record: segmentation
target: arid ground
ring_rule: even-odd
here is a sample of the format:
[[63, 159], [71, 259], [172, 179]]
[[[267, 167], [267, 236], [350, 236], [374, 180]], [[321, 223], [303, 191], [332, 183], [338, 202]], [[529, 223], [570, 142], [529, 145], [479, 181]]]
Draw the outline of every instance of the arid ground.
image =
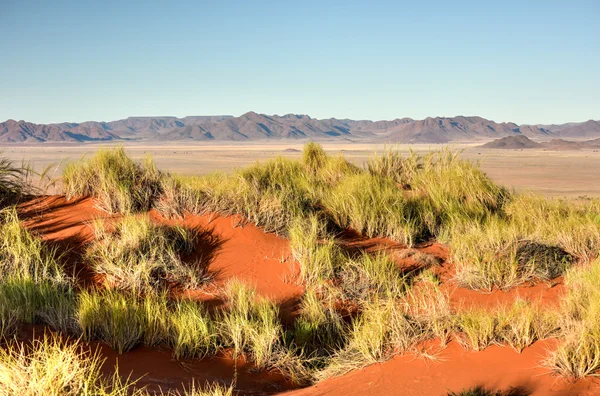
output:
[[[469, 350], [454, 339], [441, 348], [438, 339], [428, 340], [413, 351], [301, 388], [276, 371], [260, 370], [241, 358], [235, 361], [227, 351], [202, 359], [175, 359], [167, 348], [138, 347], [120, 356], [105, 344], [93, 342], [108, 360], [103, 370], [110, 372], [117, 361], [120, 372], [133, 378], [142, 377], [138, 384], [147, 385], [149, 391], [180, 388], [193, 382], [229, 384], [236, 378], [235, 388], [241, 394], [280, 394], [303, 396], [326, 395], [336, 396], [367, 395], [444, 395], [477, 386], [495, 390], [512, 390], [511, 395], [591, 395], [600, 393], [600, 382], [592, 376], [574, 382], [555, 375], [540, 364], [551, 349], [557, 348], [558, 339], [551, 337], [534, 342], [520, 353], [505, 345], [491, 345], [480, 351]], [[245, 222], [238, 215], [228, 216], [214, 213], [186, 215], [180, 219], [169, 219], [155, 209], [147, 212], [153, 222], [163, 224], [179, 223], [204, 235], [196, 249], [209, 260], [208, 271], [215, 276], [209, 286], [185, 291], [187, 296], [217, 308], [225, 303], [221, 293], [228, 280], [235, 278], [253, 285], [258, 295], [276, 303], [282, 325], [287, 327], [297, 315], [305, 287], [298, 279], [300, 273], [288, 240]], [[467, 144], [453, 147], [463, 150], [463, 158], [482, 161], [482, 169], [496, 182], [521, 192], [530, 191], [549, 197], [600, 197], [600, 153], [592, 151], [525, 151], [485, 150]], [[432, 257], [434, 264], [429, 268], [440, 283], [441, 290], [447, 294], [452, 309], [479, 308], [484, 310], [511, 304], [520, 297], [540, 302], [542, 307], [552, 310], [567, 292], [562, 275], [548, 282], [538, 282], [490, 292], [468, 289], [455, 282], [456, 266], [450, 261], [450, 247], [434, 241], [420, 243], [411, 248], [383, 237], [369, 238], [351, 234], [339, 238], [340, 245], [369, 253], [383, 251], [393, 257], [396, 266], [407, 272], [424, 270], [412, 256], [420, 254]], [[119, 220], [121, 215], [110, 215], [98, 209], [93, 198], [80, 198], [69, 201], [50, 189], [47, 195], [20, 203], [19, 214], [25, 228], [69, 253], [65, 258], [77, 273], [79, 286], [103, 283], [103, 278], [94, 275], [85, 259], [84, 250], [94, 239], [93, 221], [100, 219]], [[280, 155], [293, 158], [301, 158], [302, 144], [281, 143], [266, 145], [201, 145], [124, 146], [133, 159], [151, 155], [159, 169], [182, 174], [202, 175], [216, 171], [227, 171]], [[2, 155], [16, 162], [29, 161], [38, 172], [51, 165], [48, 177], [60, 177], [65, 161], [89, 156], [101, 146], [95, 145], [63, 146], [6, 146]], [[342, 153], [349, 161], [361, 166], [370, 154], [385, 147], [372, 145], [324, 144], [328, 154]], [[41, 326], [22, 326], [21, 337], [27, 339], [43, 333]], [[420, 145], [410, 147], [419, 152], [442, 147]], [[409, 146], [400, 146], [400, 150], [408, 153]]]
[[[566, 151], [482, 149], [477, 147], [481, 142], [469, 144], [457, 144], [452, 148], [463, 149], [464, 158], [481, 161], [482, 169], [495, 181], [508, 187], [512, 187], [519, 191], [530, 191], [547, 196], [576, 198], [581, 196], [600, 197], [600, 153], [592, 150], [572, 150]], [[125, 145], [128, 152], [134, 159], [150, 154], [160, 169], [181, 173], [199, 175], [217, 171], [227, 171], [247, 165], [256, 161], [270, 158], [280, 155], [293, 158], [299, 158], [303, 143], [284, 142], [278, 143], [211, 144], [195, 145]], [[100, 148], [110, 146], [92, 145], [65, 145], [9, 145], [0, 150], [4, 156], [16, 162], [30, 161], [37, 171], [54, 164], [49, 175], [60, 175], [61, 161], [78, 159], [84, 155], [88, 156]], [[328, 153], [343, 153], [344, 157], [360, 165], [375, 151], [381, 151], [392, 146], [369, 144], [360, 144], [324, 143], [324, 147]], [[439, 149], [444, 145], [431, 145], [419, 144], [394, 146], [406, 154], [410, 149], [420, 152]]]

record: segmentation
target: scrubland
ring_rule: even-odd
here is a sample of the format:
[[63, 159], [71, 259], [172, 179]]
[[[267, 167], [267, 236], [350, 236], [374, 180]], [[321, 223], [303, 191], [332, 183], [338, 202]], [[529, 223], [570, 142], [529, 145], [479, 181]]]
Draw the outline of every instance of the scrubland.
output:
[[[310, 143], [305, 147], [300, 160], [277, 158], [228, 173], [215, 173], [205, 176], [177, 175], [159, 171], [150, 158], [135, 162], [122, 149], [104, 150], [66, 166], [61, 181], [66, 197], [92, 196], [98, 208], [115, 216], [109, 221], [94, 222], [95, 239], [85, 246], [83, 259], [102, 281], [92, 286], [79, 284], [64, 264], [63, 252], [20, 224], [17, 204], [33, 192], [25, 177], [26, 169], [0, 161], [0, 333], [5, 342], [0, 351], [0, 392], [10, 394], [16, 389], [27, 389], [26, 394], [146, 395], [146, 390], [136, 386], [136, 379], [101, 375], [102, 355], [85, 348], [88, 342], [103, 342], [121, 354], [140, 346], [168, 348], [176, 359], [203, 359], [226, 351], [251, 362], [255, 369], [282, 372], [295, 386], [306, 386], [408, 352], [418, 352], [425, 341], [436, 339], [442, 347], [452, 340], [477, 352], [493, 345], [505, 345], [520, 352], [537, 341], [551, 337], [560, 341], [541, 364], [562, 377], [579, 378], [595, 374], [600, 366], [600, 200], [568, 201], [516, 193], [494, 183], [474, 162], [462, 160], [458, 152], [447, 149], [426, 154], [401, 155], [393, 150], [374, 156], [361, 168], [338, 156], [328, 156], [318, 144]], [[183, 294], [181, 290], [202, 288], [213, 280], [201, 257], [190, 261], [201, 234], [176, 224], [182, 217], [206, 214], [235, 215], [265, 230], [287, 237], [304, 291], [292, 324], [281, 322], [279, 306], [240, 280], [230, 279], [221, 292], [223, 306], [216, 309]], [[410, 248], [435, 240], [447, 246], [455, 269], [452, 280], [460, 287], [486, 292], [563, 279], [568, 289], [556, 310], [524, 298], [492, 309], [453, 307], [435, 271], [439, 261], [410, 253], [424, 264], [420, 270], [403, 270], [389, 252], [349, 249], [340, 238], [349, 230], [363, 237], [395, 242]], [[190, 384], [185, 395], [233, 394], [235, 386]], [[19, 340], [19, 325], [42, 325], [53, 332], [30, 342]], [[154, 210], [171, 222], [158, 224], [147, 213]]]

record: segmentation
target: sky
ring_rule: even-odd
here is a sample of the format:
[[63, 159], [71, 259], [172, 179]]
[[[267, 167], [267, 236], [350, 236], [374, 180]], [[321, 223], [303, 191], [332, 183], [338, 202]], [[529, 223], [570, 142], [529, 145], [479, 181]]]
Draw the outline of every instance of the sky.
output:
[[42, 123], [95, 120], [106, 121], [136, 116], [240, 115], [250, 110], [267, 114], [308, 114], [314, 118], [391, 119], [405, 117], [420, 119], [430, 116], [477, 115], [497, 121], [543, 124], [600, 119], [600, 0], [399, 1], [265, 1], [172, 1], [0, 0], [0, 120], [13, 119]]

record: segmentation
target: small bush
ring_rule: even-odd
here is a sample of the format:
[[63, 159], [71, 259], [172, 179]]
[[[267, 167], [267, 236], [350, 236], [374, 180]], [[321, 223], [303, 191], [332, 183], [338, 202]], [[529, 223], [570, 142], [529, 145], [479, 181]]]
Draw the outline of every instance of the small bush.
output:
[[149, 157], [143, 162], [133, 160], [128, 156], [123, 148], [109, 150], [100, 149], [91, 159], [82, 159], [77, 162], [67, 164], [63, 172], [63, 181], [66, 195], [68, 199], [79, 196], [90, 196], [96, 198], [99, 208], [110, 213], [126, 213], [143, 212], [149, 210], [161, 194], [161, 180], [163, 176]]
[[200, 263], [187, 264], [182, 261], [181, 255], [190, 255], [194, 250], [196, 241], [198, 237], [196, 233], [178, 226], [156, 225], [147, 217], [126, 216], [116, 224], [114, 230], [109, 231], [107, 226], [101, 222], [96, 224], [96, 240], [89, 248], [86, 253], [95, 272], [106, 275], [107, 282], [123, 289], [127, 289], [144, 291], [162, 289], [172, 284], [176, 284], [186, 287], [196, 287], [209, 279]]

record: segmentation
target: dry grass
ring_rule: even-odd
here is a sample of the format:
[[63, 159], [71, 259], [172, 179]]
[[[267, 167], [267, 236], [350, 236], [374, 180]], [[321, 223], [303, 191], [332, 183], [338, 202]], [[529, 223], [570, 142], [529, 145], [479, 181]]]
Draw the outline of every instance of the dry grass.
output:
[[71, 396], [90, 395], [123, 396], [129, 395], [141, 396], [146, 393], [142, 390], [133, 389], [134, 382], [122, 381], [117, 375], [107, 378], [101, 374], [103, 361], [98, 352], [87, 352], [77, 342], [63, 341], [58, 337], [45, 335], [42, 339], [32, 341], [30, 344], [12, 342], [9, 348], [0, 348], [0, 394], [7, 395], [52, 395]]
[[81, 159], [77, 162], [67, 164], [63, 172], [62, 180], [67, 198], [82, 196], [90, 196], [95, 198], [99, 208], [110, 213], [123, 213], [144, 212], [151, 208], [160, 195], [162, 174], [156, 167], [150, 158], [142, 162], [135, 161], [128, 157], [123, 148], [108, 150], [100, 150], [90, 159]]
[[560, 314], [561, 337], [563, 341], [556, 350], [551, 353], [545, 364], [558, 374], [572, 378], [581, 378], [585, 376], [595, 374], [600, 368], [600, 261], [596, 260], [585, 267], [571, 269], [566, 276], [566, 282], [569, 291], [563, 300]]
[[37, 237], [20, 224], [16, 208], [7, 208], [0, 211], [0, 280], [7, 279], [30, 279], [34, 281], [48, 280], [58, 283], [67, 283], [69, 279], [64, 272], [60, 261], [60, 256], [57, 249], [47, 246]]
[[114, 229], [109, 229], [110, 226], [98, 221], [96, 225], [96, 241], [88, 248], [86, 255], [96, 273], [105, 275], [108, 283], [122, 289], [136, 290], [142, 292], [163, 289], [174, 284], [189, 288], [198, 286], [209, 279], [201, 262], [187, 263], [182, 262], [182, 255], [189, 255], [194, 252], [196, 242], [199, 237], [197, 233], [179, 226], [158, 225], [153, 223], [147, 216], [140, 217], [131, 215], [124, 217], [114, 225]]

